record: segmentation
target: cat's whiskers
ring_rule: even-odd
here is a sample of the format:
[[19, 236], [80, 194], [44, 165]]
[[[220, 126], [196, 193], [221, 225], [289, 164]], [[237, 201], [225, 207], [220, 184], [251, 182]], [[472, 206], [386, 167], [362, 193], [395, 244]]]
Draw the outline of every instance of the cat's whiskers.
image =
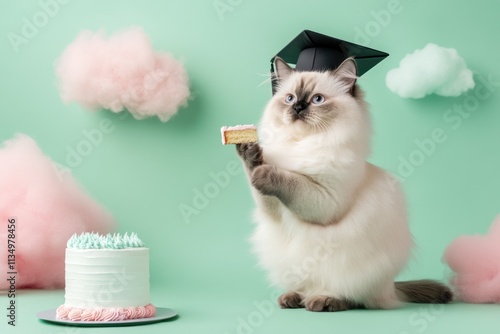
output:
[[274, 82], [275, 81], [277, 82], [278, 79], [275, 74], [274, 76], [273, 74], [269, 75], [268, 73], [264, 74], [265, 73], [260, 73], [257, 75], [266, 77], [267, 78], [256, 87], [259, 87], [270, 82]]
[[328, 116], [323, 115], [323, 117], [319, 117], [314, 115], [312, 116], [308, 116], [311, 121], [310, 123], [314, 129], [327, 132], [329, 129], [330, 121], [334, 119], [334, 117]]

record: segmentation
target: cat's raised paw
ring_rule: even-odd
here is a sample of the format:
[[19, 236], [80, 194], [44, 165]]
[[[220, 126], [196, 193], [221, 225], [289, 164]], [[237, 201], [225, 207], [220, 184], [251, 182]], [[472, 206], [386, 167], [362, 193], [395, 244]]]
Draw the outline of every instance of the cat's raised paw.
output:
[[240, 144], [236, 144], [237, 153], [243, 160], [246, 166], [251, 170], [255, 169], [254, 168], [263, 164], [263, 160], [262, 149], [258, 143], [244, 143]]
[[290, 308], [303, 308], [304, 306], [302, 296], [295, 292], [290, 291], [292, 292], [283, 293], [278, 299], [278, 303], [282, 309]]
[[251, 183], [261, 194], [266, 195], [276, 196], [280, 185], [281, 181], [280, 175], [277, 168], [271, 165], [262, 165], [255, 168], [251, 176]]
[[338, 299], [326, 296], [315, 296], [305, 300], [305, 306], [308, 311], [319, 312], [332, 312], [345, 311], [345, 310], [357, 308], [355, 304], [351, 302], [346, 300]]

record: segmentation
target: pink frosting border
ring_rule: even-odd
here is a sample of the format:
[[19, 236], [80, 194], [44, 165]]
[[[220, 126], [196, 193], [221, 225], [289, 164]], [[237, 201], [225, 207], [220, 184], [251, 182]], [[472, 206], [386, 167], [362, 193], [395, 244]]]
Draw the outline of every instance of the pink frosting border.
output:
[[118, 321], [145, 318], [150, 318], [156, 316], [156, 310], [155, 305], [149, 304], [141, 307], [117, 308], [78, 308], [61, 305], [56, 311], [56, 317], [61, 320], [80, 321], [101, 321], [105, 322], [110, 321]]

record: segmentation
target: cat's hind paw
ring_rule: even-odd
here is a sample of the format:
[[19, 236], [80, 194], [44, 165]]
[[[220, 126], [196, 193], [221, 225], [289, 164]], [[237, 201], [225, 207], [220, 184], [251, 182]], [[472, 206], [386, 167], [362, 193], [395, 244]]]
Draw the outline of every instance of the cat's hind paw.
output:
[[290, 308], [303, 308], [304, 306], [302, 296], [295, 292], [291, 291], [283, 294], [278, 298], [278, 303], [282, 309]]
[[309, 311], [318, 312], [334, 312], [343, 311], [351, 309], [359, 308], [360, 307], [356, 304], [347, 300], [341, 299], [325, 296], [315, 296], [311, 297], [304, 301], [305, 308]]

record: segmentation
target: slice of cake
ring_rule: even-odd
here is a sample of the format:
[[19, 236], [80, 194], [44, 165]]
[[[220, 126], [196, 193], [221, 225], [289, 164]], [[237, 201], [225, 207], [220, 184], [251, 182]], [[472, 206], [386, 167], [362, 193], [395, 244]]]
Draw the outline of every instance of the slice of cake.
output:
[[79, 235], [72, 235], [67, 244], [65, 263], [65, 302], [56, 310], [56, 319], [76, 321], [116, 321], [154, 317], [157, 309], [150, 303], [149, 268], [149, 250], [135, 234], [127, 235], [128, 234], [101, 235], [94, 233], [83, 233]]
[[221, 129], [222, 142], [224, 145], [229, 144], [236, 144], [257, 142], [258, 138], [257, 135], [257, 129], [255, 125], [239, 125], [230, 127], [224, 126]]

